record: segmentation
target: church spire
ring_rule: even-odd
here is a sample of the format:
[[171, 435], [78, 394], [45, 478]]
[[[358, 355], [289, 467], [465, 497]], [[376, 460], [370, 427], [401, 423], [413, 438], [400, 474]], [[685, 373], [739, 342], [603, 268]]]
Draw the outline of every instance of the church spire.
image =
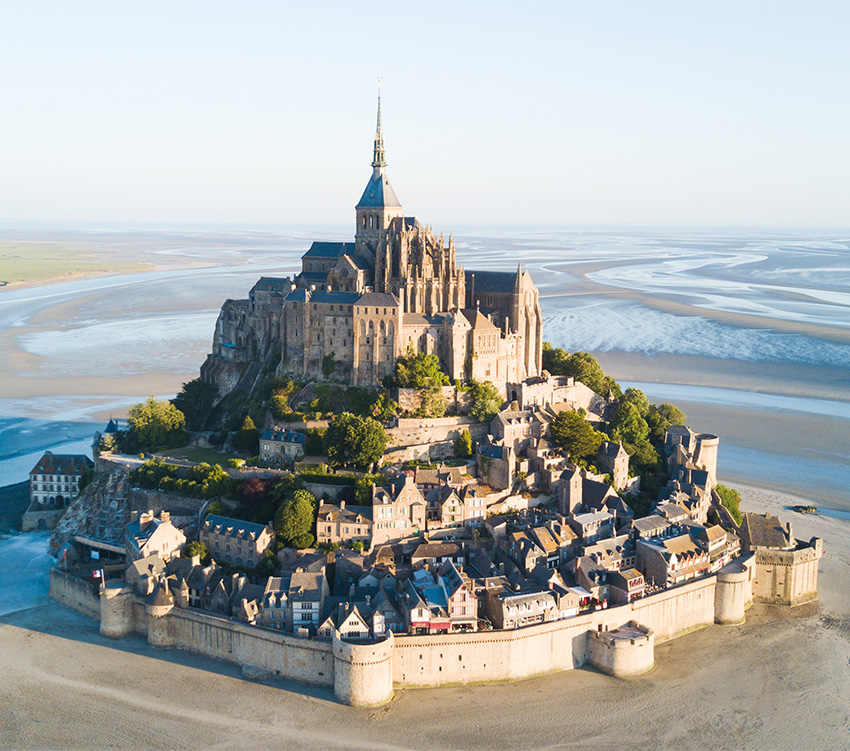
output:
[[382, 131], [381, 102], [381, 77], [378, 80], [378, 96], [377, 119], [376, 133], [374, 141], [373, 157], [372, 168], [382, 168], [386, 167], [384, 143]]

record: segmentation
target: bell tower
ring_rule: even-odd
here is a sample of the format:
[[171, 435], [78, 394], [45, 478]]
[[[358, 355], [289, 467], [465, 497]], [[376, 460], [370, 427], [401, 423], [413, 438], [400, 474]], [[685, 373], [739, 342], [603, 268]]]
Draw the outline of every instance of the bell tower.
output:
[[394, 218], [403, 216], [403, 209], [385, 173], [386, 163], [382, 126], [380, 80], [379, 78], [377, 122], [373, 151], [372, 175], [356, 207], [355, 252], [375, 261], [377, 250], [383, 243], [390, 221]]

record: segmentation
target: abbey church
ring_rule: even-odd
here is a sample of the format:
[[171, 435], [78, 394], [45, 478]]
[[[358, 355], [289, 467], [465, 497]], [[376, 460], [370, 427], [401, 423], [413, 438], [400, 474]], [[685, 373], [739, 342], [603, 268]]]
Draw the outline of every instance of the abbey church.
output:
[[397, 358], [408, 350], [436, 354], [450, 379], [490, 381], [503, 391], [507, 382], [517, 382], [541, 373], [542, 323], [538, 292], [528, 272], [470, 271], [458, 265], [452, 236], [447, 241], [414, 217], [407, 216], [387, 176], [379, 97], [371, 176], [357, 205], [355, 242], [314, 242], [302, 258], [302, 271], [293, 278], [261, 278], [252, 289], [248, 300], [227, 300], [216, 325], [213, 351], [201, 371], [205, 379], [218, 382], [223, 394], [235, 386], [236, 366], [258, 361], [280, 351], [277, 373], [301, 379], [331, 378], [370, 387], [392, 373]]

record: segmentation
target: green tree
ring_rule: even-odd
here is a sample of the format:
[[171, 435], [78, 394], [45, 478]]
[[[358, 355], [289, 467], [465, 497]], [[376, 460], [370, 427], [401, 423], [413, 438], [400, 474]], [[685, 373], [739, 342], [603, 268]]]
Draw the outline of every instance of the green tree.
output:
[[442, 372], [438, 356], [433, 354], [417, 353], [410, 346], [406, 353], [398, 358], [394, 372], [394, 382], [401, 388], [413, 388], [419, 391], [420, 402], [419, 415], [425, 417], [433, 417], [440, 416], [445, 413], [445, 404], [441, 396], [442, 386], [449, 383], [448, 377]]
[[722, 505], [727, 509], [735, 520], [737, 524], [741, 524], [743, 520], [743, 516], [740, 510], [741, 497], [738, 490], [719, 484], [718, 483], [716, 490], [721, 500]]
[[178, 468], [174, 465], [167, 464], [162, 457], [154, 457], [151, 459], [147, 460], [139, 467], [130, 473], [130, 479], [133, 484], [148, 489], [158, 488], [164, 478], [171, 478], [176, 476]]
[[374, 419], [357, 416], [350, 413], [344, 413], [334, 418], [327, 429], [324, 438], [325, 451], [331, 466], [336, 467], [352, 464], [358, 466], [371, 466], [379, 460], [385, 453], [388, 437], [382, 425]]
[[171, 448], [184, 445], [186, 441], [186, 422], [183, 413], [168, 401], [160, 401], [151, 396], [143, 403], [133, 405], [129, 411], [129, 422], [131, 431], [140, 446], [147, 448], [152, 447], [158, 447]]
[[314, 524], [316, 500], [314, 495], [308, 491], [302, 489], [294, 491], [291, 497], [285, 500], [280, 506], [275, 516], [274, 527], [279, 539], [288, 546], [300, 549], [312, 546], [315, 539], [311, 531]]
[[455, 444], [457, 455], [464, 458], [471, 457], [472, 455], [472, 439], [469, 430], [464, 429], [458, 437]]
[[503, 400], [495, 386], [490, 381], [480, 382], [472, 381], [470, 385], [470, 394], [472, 402], [470, 411], [470, 415], [479, 422], [490, 422], [498, 413], [501, 407]]
[[373, 418], [382, 422], [390, 420], [398, 413], [399, 404], [389, 397], [389, 393], [385, 390], [380, 390], [369, 407], [369, 412]]
[[234, 436], [233, 441], [234, 448], [240, 451], [253, 455], [258, 453], [260, 432], [256, 429], [255, 424], [250, 416], [246, 416], [238, 433]]
[[626, 402], [632, 404], [637, 410], [641, 417], [645, 418], [652, 408], [645, 394], [642, 390], [635, 388], [628, 388], [620, 399], [620, 405]]
[[188, 430], [202, 430], [207, 422], [218, 394], [218, 387], [199, 378], [197, 378], [183, 384], [182, 389], [170, 402], [184, 414]]
[[678, 425], [685, 425], [687, 419], [685, 413], [674, 405], [669, 403], [664, 403], [657, 406], [653, 405], [646, 417], [647, 422], [650, 428], [652, 438], [657, 441], [663, 441], [666, 432], [671, 426]]
[[573, 461], [588, 459], [596, 455], [603, 439], [603, 435], [596, 430], [584, 419], [584, 415], [579, 412], [563, 410], [550, 422], [550, 433], [557, 444], [569, 453]]
[[639, 444], [648, 440], [649, 432], [649, 426], [647, 422], [641, 415], [639, 409], [632, 401], [621, 401], [614, 418], [611, 423], [611, 436], [613, 440], [631, 444]]
[[180, 555], [184, 558], [191, 558], [196, 555], [202, 560], [206, 559], [209, 553], [207, 546], [203, 543], [199, 541], [191, 541], [185, 544]]
[[542, 361], [543, 369], [554, 375], [565, 375], [574, 377], [576, 381], [582, 382], [598, 394], [604, 396], [611, 390], [617, 397], [620, 393], [620, 388], [616, 381], [606, 375], [596, 359], [587, 352], [578, 352], [571, 354], [560, 348], [553, 348], [549, 342], [543, 342]]

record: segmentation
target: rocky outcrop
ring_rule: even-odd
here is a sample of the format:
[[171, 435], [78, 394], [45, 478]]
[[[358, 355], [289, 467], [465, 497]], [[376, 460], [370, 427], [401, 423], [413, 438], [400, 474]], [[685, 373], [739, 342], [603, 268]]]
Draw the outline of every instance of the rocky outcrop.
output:
[[129, 520], [130, 507], [128, 502], [129, 486], [129, 478], [125, 473], [119, 472], [98, 475], [71, 504], [57, 524], [51, 537], [50, 544], [51, 550], [56, 550], [76, 536], [90, 537], [123, 546], [124, 530]]

